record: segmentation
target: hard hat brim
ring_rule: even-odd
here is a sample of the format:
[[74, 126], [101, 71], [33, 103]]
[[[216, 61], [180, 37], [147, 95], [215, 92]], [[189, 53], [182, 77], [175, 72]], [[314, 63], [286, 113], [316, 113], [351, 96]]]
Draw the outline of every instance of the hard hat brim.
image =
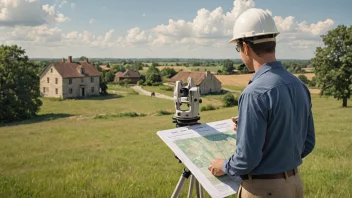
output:
[[281, 33], [279, 32], [273, 32], [267, 33], [268, 32], [254, 35], [246, 36], [244, 35], [243, 37], [239, 37], [233, 38], [230, 40], [229, 39], [229, 43], [237, 43], [239, 39], [246, 39], [250, 38], [248, 39], [255, 37], [269, 35], [275, 35], [275, 37]]

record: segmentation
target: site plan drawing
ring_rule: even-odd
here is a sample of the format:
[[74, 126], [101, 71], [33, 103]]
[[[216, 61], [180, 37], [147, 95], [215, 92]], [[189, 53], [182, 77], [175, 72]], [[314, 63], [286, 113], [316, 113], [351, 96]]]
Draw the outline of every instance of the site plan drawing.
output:
[[205, 190], [213, 197], [225, 197], [236, 193], [240, 182], [240, 178], [232, 178], [226, 175], [220, 177], [216, 177], [211, 174], [208, 167], [213, 159], [227, 159], [231, 157], [235, 151], [236, 147], [236, 134], [233, 128], [233, 123], [231, 119], [203, 124], [195, 125], [187, 127], [183, 127], [167, 130], [157, 132], [158, 136], [164, 141], [175, 154], [192, 173], [197, 179]]

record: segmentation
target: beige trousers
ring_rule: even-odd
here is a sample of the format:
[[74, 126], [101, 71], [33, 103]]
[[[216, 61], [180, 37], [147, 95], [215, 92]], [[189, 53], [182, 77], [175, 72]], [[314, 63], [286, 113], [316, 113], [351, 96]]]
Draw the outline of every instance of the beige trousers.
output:
[[242, 181], [237, 194], [237, 198], [303, 198], [303, 187], [302, 182], [298, 173], [295, 175], [281, 179], [250, 179]]

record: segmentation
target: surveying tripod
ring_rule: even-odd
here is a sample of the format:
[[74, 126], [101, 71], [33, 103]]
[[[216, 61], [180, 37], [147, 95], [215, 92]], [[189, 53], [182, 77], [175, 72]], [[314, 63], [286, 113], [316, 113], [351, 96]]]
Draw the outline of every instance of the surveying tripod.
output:
[[[190, 177], [189, 189], [188, 190], [188, 196], [186, 197], [191, 198], [192, 196], [192, 190], [195, 185], [197, 198], [202, 198], [204, 197], [202, 187], [201, 185], [187, 167], [185, 167], [183, 173], [182, 173], [173, 193], [171, 197], [172, 198], [178, 198], [181, 193], [182, 190], [187, 179]], [[201, 124], [197, 122], [200, 118], [201, 117], [197, 117], [192, 119], [181, 119], [173, 117], [173, 123], [176, 123], [176, 128], [181, 127], [196, 125]], [[175, 158], [178, 159], [179, 163], [183, 163], [182, 162], [175, 154]]]

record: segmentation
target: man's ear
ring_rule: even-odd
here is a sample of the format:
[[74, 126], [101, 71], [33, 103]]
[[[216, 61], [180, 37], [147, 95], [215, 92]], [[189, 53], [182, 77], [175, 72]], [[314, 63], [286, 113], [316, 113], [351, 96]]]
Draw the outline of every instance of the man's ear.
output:
[[243, 46], [244, 54], [247, 56], [249, 56], [250, 50], [249, 51], [249, 46], [244, 42], [243, 41]]

